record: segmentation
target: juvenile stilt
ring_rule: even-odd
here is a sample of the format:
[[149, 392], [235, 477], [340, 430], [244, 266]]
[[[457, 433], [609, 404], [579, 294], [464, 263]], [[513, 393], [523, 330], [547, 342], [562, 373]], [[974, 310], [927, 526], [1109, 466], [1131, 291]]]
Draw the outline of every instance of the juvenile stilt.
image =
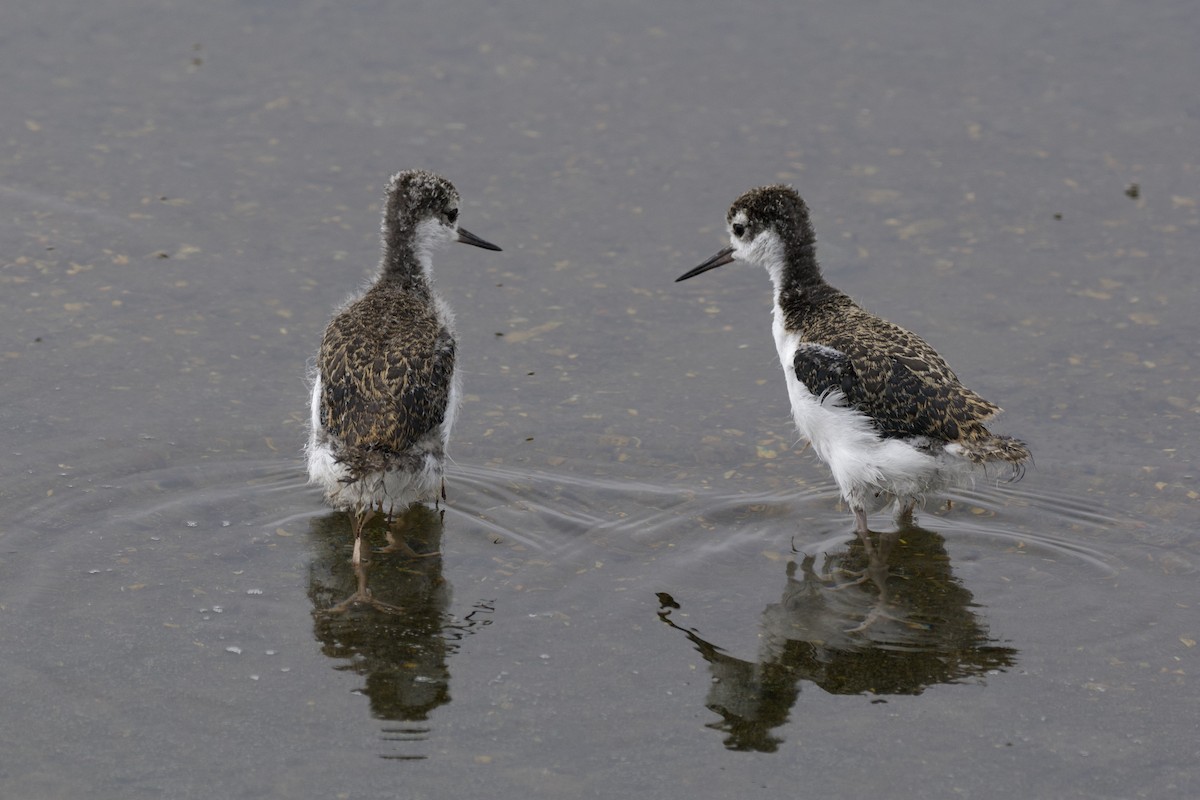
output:
[[328, 504], [351, 513], [354, 536], [353, 562], [359, 580], [358, 601], [370, 601], [365, 578], [368, 559], [364, 537], [366, 524], [384, 509], [407, 509], [412, 503], [445, 501], [443, 473], [446, 447], [459, 404], [460, 390], [456, 369], [456, 347], [451, 310], [433, 288], [430, 253], [440, 244], [454, 240], [490, 250], [501, 249], [458, 226], [460, 198], [454, 186], [443, 177], [417, 169], [392, 176], [386, 192], [382, 225], [383, 256], [373, 285], [337, 313], [326, 328], [316, 360], [311, 397], [310, 438], [306, 449], [309, 480], [323, 489]]
[[1017, 479], [1031, 455], [1027, 446], [1015, 438], [991, 432], [985, 425], [1001, 409], [964, 386], [938, 353], [918, 335], [869, 313], [824, 280], [816, 258], [816, 240], [806, 204], [790, 186], [774, 185], [749, 190], [735, 201], [726, 215], [730, 245], [676, 280], [682, 281], [737, 260], [764, 265], [774, 287], [773, 333], [798, 431], [830, 469], [855, 518], [856, 530], [865, 543], [869, 535], [867, 499], [878, 497], [897, 502], [901, 521], [910, 520], [915, 505], [927, 494], [970, 481], [992, 463], [1004, 464]]

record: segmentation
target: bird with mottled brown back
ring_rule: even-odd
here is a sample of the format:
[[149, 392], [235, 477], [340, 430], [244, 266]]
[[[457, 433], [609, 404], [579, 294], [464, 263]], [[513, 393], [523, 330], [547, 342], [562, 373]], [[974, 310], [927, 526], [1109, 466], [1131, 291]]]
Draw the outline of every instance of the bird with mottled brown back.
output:
[[446, 448], [458, 405], [459, 389], [452, 312], [435, 290], [431, 274], [431, 253], [439, 244], [455, 240], [491, 250], [501, 249], [458, 227], [460, 200], [457, 190], [444, 177], [416, 169], [392, 176], [386, 192], [382, 225], [383, 254], [375, 280], [364, 293], [344, 306], [330, 321], [322, 339], [313, 376], [309, 441], [306, 449], [310, 482], [322, 487], [327, 502], [352, 514], [355, 542], [353, 561], [360, 576], [359, 592], [351, 601], [369, 600], [362, 569], [362, 529], [375, 513], [391, 517], [415, 502], [444, 498], [443, 469]]
[[731, 245], [676, 280], [685, 280], [738, 259], [763, 265], [775, 289], [773, 332], [798, 430], [830, 468], [842, 494], [854, 512], [858, 533], [866, 539], [868, 502], [879, 496], [896, 501], [897, 518], [910, 521], [914, 507], [929, 493], [966, 482], [989, 463], [1003, 463], [1018, 478], [1031, 455], [1024, 442], [989, 431], [985, 424], [1001, 409], [963, 385], [941, 356], [918, 335], [869, 313], [825, 281], [816, 258], [816, 240], [806, 203], [790, 186], [774, 185], [751, 189], [736, 200], [726, 216]]

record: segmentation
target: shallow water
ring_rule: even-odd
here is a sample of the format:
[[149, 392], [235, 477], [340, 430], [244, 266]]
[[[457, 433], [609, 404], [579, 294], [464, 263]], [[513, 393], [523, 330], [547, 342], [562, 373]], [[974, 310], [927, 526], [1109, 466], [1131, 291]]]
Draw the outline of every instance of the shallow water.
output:
[[[569, 11], [545, 2], [424, 6], [243, 3], [218, 6], [106, 0], [80, 8], [60, 1], [0, 10], [4, 147], [0, 151], [0, 316], [5, 464], [0, 492], [0, 797], [722, 797], [745, 792], [831, 797], [1169, 797], [1196, 793], [1198, 487], [1192, 461], [1200, 402], [1195, 366], [1198, 106], [1193, 92], [1200, 18], [1181, 2], [967, 9], [933, 2], [861, 11], [839, 5], [614, 5]], [[988, 482], [928, 505], [887, 554], [865, 552], [824, 468], [796, 443], [769, 331], [769, 284], [761, 271], [735, 265], [678, 286], [671, 281], [720, 246], [725, 208], [744, 188], [790, 180], [810, 201], [827, 277], [869, 307], [929, 338], [968, 384], [1007, 409], [998, 427], [1031, 442], [1037, 462], [1020, 483]], [[306, 368], [328, 315], [375, 264], [379, 193], [389, 172], [418, 165], [447, 174], [464, 195], [463, 224], [505, 252], [450, 247], [434, 257], [441, 288], [456, 312], [467, 395], [454, 436], [445, 510], [415, 513], [407, 543], [426, 558], [381, 554], [368, 575], [374, 596], [395, 611], [333, 610], [353, 590], [348, 519], [323, 507], [301, 470]]]

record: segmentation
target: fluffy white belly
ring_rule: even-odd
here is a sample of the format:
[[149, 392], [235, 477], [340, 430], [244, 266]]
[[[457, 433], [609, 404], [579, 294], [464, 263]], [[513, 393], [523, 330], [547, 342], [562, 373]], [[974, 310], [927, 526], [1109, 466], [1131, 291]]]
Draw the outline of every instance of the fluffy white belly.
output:
[[910, 440], [881, 437], [869, 417], [847, 406], [840, 392], [831, 393], [821, 402], [796, 377], [793, 360], [795, 350], [800, 341], [798, 334], [783, 327], [781, 314], [776, 311], [773, 332], [786, 381], [794, 421], [801, 437], [810, 442], [818, 457], [828, 465], [843, 496], [852, 507], [865, 507], [875, 495], [882, 493], [894, 498], [916, 498], [957, 481], [960, 470], [951, 462], [960, 461], [941, 450], [919, 449]]
[[413, 502], [439, 500], [443, 475], [444, 453], [460, 395], [457, 379], [452, 384], [446, 418], [438, 430], [416, 444], [412, 449], [414, 469], [410, 466], [369, 473], [351, 481], [349, 472], [339, 460], [336, 452], [337, 442], [322, 428], [320, 420], [320, 399], [322, 387], [320, 376], [314, 377], [310, 408], [310, 434], [306, 449], [309, 483], [321, 487], [329, 504], [340, 509], [360, 510], [381, 505], [385, 511], [402, 510]]

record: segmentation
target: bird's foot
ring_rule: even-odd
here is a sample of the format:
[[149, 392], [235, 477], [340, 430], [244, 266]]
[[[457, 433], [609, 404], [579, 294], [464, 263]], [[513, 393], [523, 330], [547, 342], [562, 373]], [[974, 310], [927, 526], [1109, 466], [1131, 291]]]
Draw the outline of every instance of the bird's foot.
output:
[[401, 614], [405, 612], [404, 608], [375, 599], [369, 589], [364, 589], [356, 592], [346, 599], [323, 612], [332, 615], [343, 614], [366, 607], [370, 607], [382, 613], [391, 614]]
[[388, 531], [386, 535], [388, 544], [377, 552], [384, 554], [398, 553], [409, 558], [415, 559], [437, 557], [441, 556], [441, 549], [425, 553], [418, 553], [405, 541], [396, 537], [393, 532]]
[[850, 628], [844, 629], [845, 633], [860, 633], [864, 632], [881, 620], [887, 620], [908, 625], [907, 621], [887, 611], [881, 602], [873, 606], [861, 623]]
[[325, 613], [333, 615], [346, 613], [366, 607], [370, 607], [382, 613], [399, 614], [404, 612], [404, 608], [375, 599], [368, 585], [369, 563], [360, 559], [353, 561], [357, 584], [356, 591], [349, 597], [332, 607], [327, 609]]
[[886, 582], [889, 576], [887, 564], [890, 553], [899, 536], [898, 532], [875, 533], [867, 526], [867, 516], [864, 509], [854, 509], [856, 520], [856, 533], [868, 562], [864, 570], [850, 570], [841, 567], [833, 571], [843, 574], [853, 576], [854, 580], [848, 582], [840, 583], [834, 588], [838, 590], [871, 582], [875, 584], [882, 593], [886, 592]]
[[[853, 570], [841, 567], [838, 567], [827, 573], [827, 582], [833, 584], [830, 588], [830, 591], [842, 591], [855, 586], [860, 586], [873, 580], [869, 569], [857, 570]], [[839, 580], [835, 575], [848, 577], [851, 580]]]
[[805, 581], [813, 580], [819, 583], [828, 584], [836, 583], [836, 580], [831, 572], [817, 572], [814, 567], [815, 561], [815, 556], [811, 554], [805, 554], [799, 566], [795, 561], [789, 561], [785, 570], [786, 574], [789, 579], [794, 579], [797, 569], [801, 571]]
[[390, 554], [397, 553], [405, 557], [413, 559], [437, 557], [441, 555], [440, 549], [422, 553], [415, 550], [409, 545], [404, 536], [404, 531], [409, 530], [417, 533], [430, 531], [427, 518], [429, 512], [427, 508], [415, 503], [394, 519], [389, 519], [389, 524], [385, 532], [387, 542], [386, 546], [377, 551], [382, 554]]

